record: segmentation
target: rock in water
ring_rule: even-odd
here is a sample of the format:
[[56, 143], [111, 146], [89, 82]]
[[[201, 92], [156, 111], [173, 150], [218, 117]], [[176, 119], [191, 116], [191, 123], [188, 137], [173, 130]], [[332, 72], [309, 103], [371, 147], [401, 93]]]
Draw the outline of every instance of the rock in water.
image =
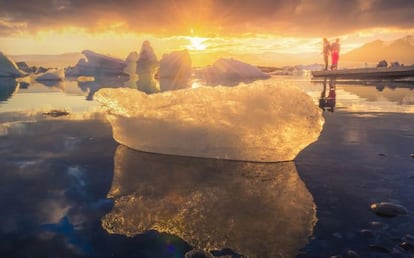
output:
[[193, 249], [185, 254], [185, 258], [213, 258], [213, 256], [209, 253], [205, 251], [197, 249]]
[[272, 85], [247, 85], [235, 87], [204, 87], [166, 92], [150, 95], [131, 89], [124, 88], [116, 89], [101, 89], [96, 93], [95, 98], [109, 109], [109, 119], [113, 128], [113, 135], [116, 141], [136, 150], [166, 154], [222, 159], [267, 162], [288, 161], [295, 159], [298, 153], [318, 138], [322, 129], [324, 121], [320, 109], [316, 106], [311, 97], [298, 88]]
[[389, 217], [394, 217], [400, 215], [405, 215], [408, 213], [406, 208], [405, 207], [401, 205], [388, 202], [381, 202], [379, 203], [375, 203], [370, 206], [371, 210], [376, 214], [380, 216]]

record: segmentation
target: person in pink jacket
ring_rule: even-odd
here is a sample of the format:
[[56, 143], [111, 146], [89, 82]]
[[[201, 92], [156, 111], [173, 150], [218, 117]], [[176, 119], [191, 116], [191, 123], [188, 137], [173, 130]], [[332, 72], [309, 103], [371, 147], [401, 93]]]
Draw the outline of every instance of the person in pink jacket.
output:
[[337, 38], [335, 42], [331, 45], [331, 62], [332, 62], [331, 66], [331, 70], [337, 70], [338, 66], [338, 64], [340, 48], [339, 38]]

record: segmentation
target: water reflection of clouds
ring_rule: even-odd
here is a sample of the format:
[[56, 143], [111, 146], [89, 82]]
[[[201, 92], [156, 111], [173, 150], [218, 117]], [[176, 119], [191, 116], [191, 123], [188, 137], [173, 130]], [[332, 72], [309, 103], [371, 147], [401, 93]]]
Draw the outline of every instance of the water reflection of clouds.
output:
[[160, 155], [137, 152], [120, 145], [116, 150], [114, 178], [108, 197], [115, 199], [114, 209], [102, 219], [102, 225], [108, 232], [132, 236], [152, 230], [176, 235], [196, 247], [208, 250], [220, 250], [224, 248], [230, 248], [239, 253], [251, 257], [259, 255], [272, 256], [294, 257], [298, 249], [306, 244], [316, 222], [316, 211], [312, 196], [300, 178], [293, 162], [273, 163], [252, 163], [190, 158]]
[[[9, 128], [9, 134], [2, 136], [0, 152], [2, 168], [0, 187], [2, 191], [2, 211], [0, 215], [0, 255], [6, 257], [22, 257], [30, 253], [37, 257], [45, 257], [52, 252], [57, 256], [91, 257], [94, 239], [88, 237], [90, 232], [95, 232], [93, 222], [98, 220], [112, 206], [112, 202], [105, 197], [112, 178], [112, 168], [99, 167], [99, 162], [112, 159], [114, 143], [112, 141], [102, 142], [96, 139], [103, 137], [109, 140], [111, 131], [108, 124], [97, 121], [73, 121], [56, 120], [34, 123], [21, 123], [22, 126]], [[95, 163], [86, 163], [92, 159]], [[102, 149], [110, 150], [102, 153]], [[92, 140], [89, 135], [95, 136]], [[70, 137], [70, 143], [66, 142]], [[23, 125], [24, 130], [20, 130]]]

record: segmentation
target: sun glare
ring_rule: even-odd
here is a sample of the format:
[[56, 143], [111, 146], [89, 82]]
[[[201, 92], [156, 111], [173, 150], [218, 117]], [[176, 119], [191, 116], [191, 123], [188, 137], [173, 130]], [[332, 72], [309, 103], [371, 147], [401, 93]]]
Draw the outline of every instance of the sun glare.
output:
[[189, 46], [188, 44], [187, 46], [189, 50], [205, 50], [207, 47], [207, 45], [203, 43], [207, 40], [207, 38], [195, 37], [189, 37], [187, 38], [190, 42]]

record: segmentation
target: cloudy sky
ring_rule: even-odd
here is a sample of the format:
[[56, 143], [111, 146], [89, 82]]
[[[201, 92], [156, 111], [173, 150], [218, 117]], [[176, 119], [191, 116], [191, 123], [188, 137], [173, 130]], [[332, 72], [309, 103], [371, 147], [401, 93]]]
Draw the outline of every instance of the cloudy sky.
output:
[[330, 39], [341, 38], [344, 52], [374, 39], [392, 40], [408, 35], [414, 35], [414, 0], [408, 0], [32, 0], [0, 0], [0, 51], [7, 54], [54, 54], [68, 52], [78, 52], [87, 49], [124, 58], [132, 51], [139, 51], [143, 40], [150, 40], [158, 56], [174, 50], [189, 49], [196, 63], [207, 63], [219, 56], [234, 56], [255, 63], [265, 62], [264, 56], [271, 56], [276, 53], [320, 53], [322, 36]]

